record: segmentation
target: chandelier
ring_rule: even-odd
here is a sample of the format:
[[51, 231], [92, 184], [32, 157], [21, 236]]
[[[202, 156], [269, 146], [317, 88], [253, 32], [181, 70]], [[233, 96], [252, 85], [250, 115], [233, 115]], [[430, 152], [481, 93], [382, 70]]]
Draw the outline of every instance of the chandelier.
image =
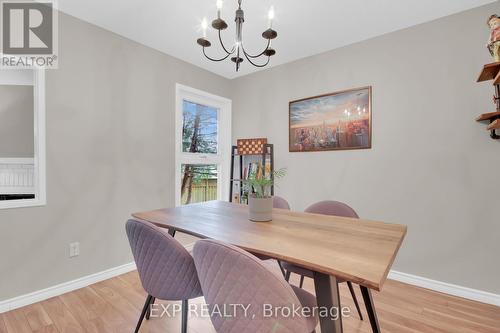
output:
[[[206, 48], [210, 47], [211, 43], [207, 38], [207, 30], [208, 24], [206, 19], [203, 19], [201, 26], [203, 33], [203, 37], [198, 39], [197, 42], [201, 47], [206, 58], [212, 61], [219, 62], [223, 61], [232, 55], [230, 59], [235, 63], [236, 71], [240, 69], [240, 64], [244, 61], [243, 57], [245, 57], [249, 63], [256, 67], [264, 67], [270, 62], [270, 57], [276, 54], [276, 52], [271, 46], [271, 41], [277, 37], [277, 32], [271, 28], [274, 17], [274, 7], [270, 8], [268, 15], [269, 22], [268, 29], [262, 33], [262, 37], [267, 41], [267, 45], [263, 51], [257, 54], [251, 54], [246, 51], [243, 44], [242, 35], [242, 28], [244, 21], [244, 12], [241, 7], [242, 0], [238, 0], [238, 8], [235, 13], [236, 31], [235, 43], [230, 50], [223, 43], [221, 35], [221, 31], [228, 27], [227, 23], [221, 18], [221, 11], [223, 3], [223, 0], [217, 0], [217, 18], [212, 21], [212, 27], [218, 31], [218, 38], [225, 56], [218, 58], [214, 58], [207, 55]], [[263, 62], [258, 63], [262, 57], [266, 57], [268, 58]]]

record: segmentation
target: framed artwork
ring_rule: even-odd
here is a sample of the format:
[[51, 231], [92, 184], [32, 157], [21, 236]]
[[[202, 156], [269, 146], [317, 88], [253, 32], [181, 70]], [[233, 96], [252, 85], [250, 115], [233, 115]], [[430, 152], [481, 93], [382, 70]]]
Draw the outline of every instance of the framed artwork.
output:
[[372, 112], [371, 108], [372, 92], [371, 86], [368, 86], [293, 101], [289, 102], [289, 152], [329, 151], [333, 150], [366, 149], [371, 148], [372, 126]]

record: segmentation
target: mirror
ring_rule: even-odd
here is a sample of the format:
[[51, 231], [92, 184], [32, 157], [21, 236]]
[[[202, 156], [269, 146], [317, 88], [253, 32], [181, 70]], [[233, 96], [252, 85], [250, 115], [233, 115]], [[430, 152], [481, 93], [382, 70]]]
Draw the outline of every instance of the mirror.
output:
[[19, 70], [9, 69], [0, 71], [0, 208], [9, 208], [45, 205], [45, 108], [44, 104], [45, 96], [45, 88], [44, 71], [40, 69], [30, 70]]

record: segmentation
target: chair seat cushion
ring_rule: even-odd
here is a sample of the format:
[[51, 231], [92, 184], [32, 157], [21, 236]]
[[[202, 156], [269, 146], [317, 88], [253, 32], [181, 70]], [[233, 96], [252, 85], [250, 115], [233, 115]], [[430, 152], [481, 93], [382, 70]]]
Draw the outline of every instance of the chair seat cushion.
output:
[[[310, 293], [305, 290], [292, 285], [292, 288], [300, 302], [302, 306], [311, 309], [311, 311], [317, 306], [316, 297]], [[305, 318], [307, 322], [307, 325], [309, 332], [313, 332], [318, 322], [318, 316], [314, 316], [310, 316]]]

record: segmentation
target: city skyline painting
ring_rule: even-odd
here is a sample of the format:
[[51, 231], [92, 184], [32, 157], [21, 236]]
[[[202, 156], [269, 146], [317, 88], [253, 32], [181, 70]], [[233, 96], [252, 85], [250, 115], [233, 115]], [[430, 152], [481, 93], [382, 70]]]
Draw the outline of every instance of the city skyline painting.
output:
[[294, 101], [289, 103], [289, 152], [321, 151], [353, 149], [366, 149], [371, 148], [371, 87], [362, 87]]

